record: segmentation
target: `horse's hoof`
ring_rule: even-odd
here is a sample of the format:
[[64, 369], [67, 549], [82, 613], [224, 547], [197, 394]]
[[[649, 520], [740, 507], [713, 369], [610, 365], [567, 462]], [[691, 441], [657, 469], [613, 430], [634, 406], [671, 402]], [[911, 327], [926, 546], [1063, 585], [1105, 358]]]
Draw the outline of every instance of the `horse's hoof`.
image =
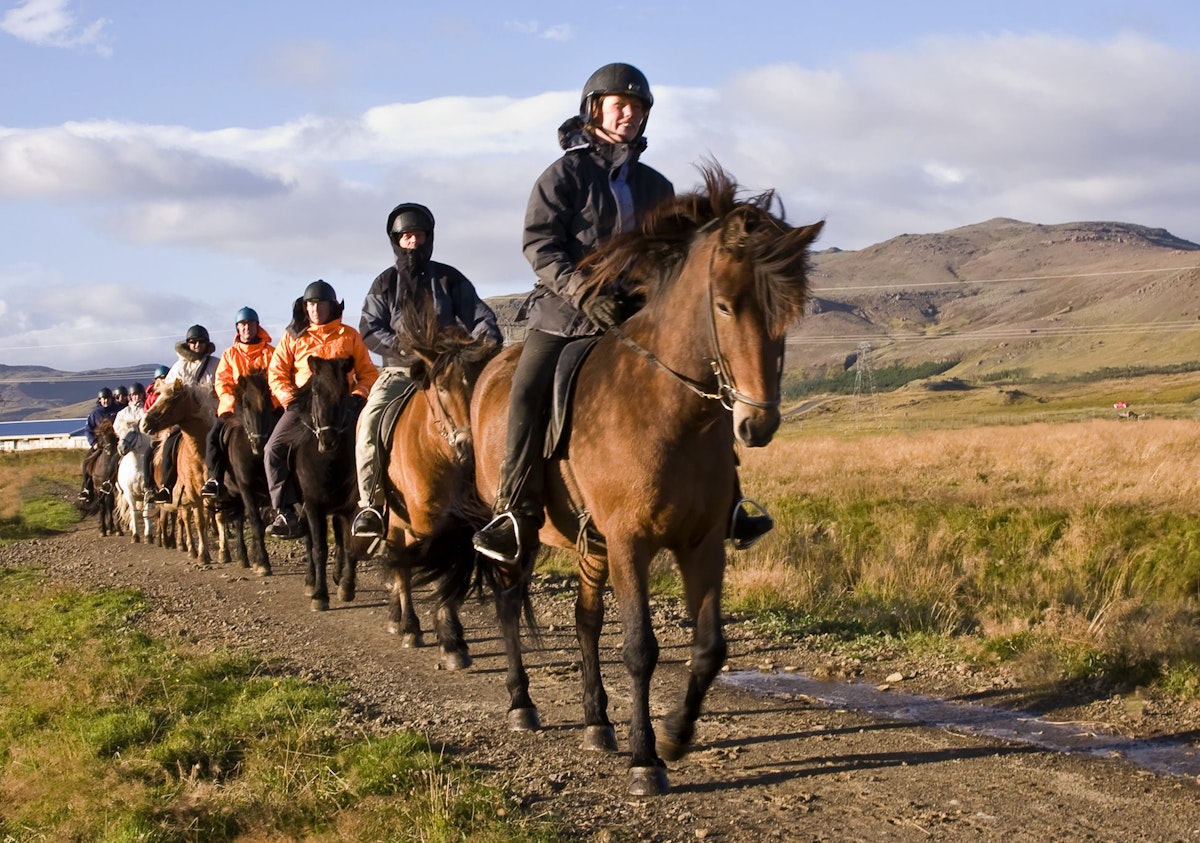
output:
[[329, 599], [313, 599], [310, 604], [310, 610], [314, 612], [321, 612], [328, 611], [330, 607]]
[[656, 744], [656, 748], [661, 758], [666, 761], [676, 761], [682, 758], [690, 751], [691, 747], [690, 742], [677, 742], [669, 738], [663, 737], [658, 740]]
[[656, 796], [664, 794], [670, 789], [665, 768], [660, 766], [652, 766], [650, 767], [630, 767], [629, 794], [637, 796]]
[[582, 748], [588, 751], [609, 752], [616, 752], [618, 748], [614, 728], [610, 725], [589, 725], [585, 730]]
[[537, 709], [532, 707], [518, 708], [509, 710], [507, 714], [507, 720], [510, 731], [538, 731], [541, 727]]
[[339, 588], [339, 599], [343, 602], [352, 602], [355, 600], [356, 594], [355, 590], [350, 588]]
[[[422, 633], [402, 633], [400, 640], [400, 646], [405, 649], [420, 648], [424, 646], [424, 641]], [[388, 628], [394, 634], [400, 634], [398, 627], [395, 629]]]
[[269, 577], [274, 573], [269, 565], [255, 565], [253, 569], [254, 574], [259, 577]]
[[469, 654], [465, 652], [452, 651], [443, 653], [443, 664], [447, 671], [460, 670], [469, 668], [473, 662]]

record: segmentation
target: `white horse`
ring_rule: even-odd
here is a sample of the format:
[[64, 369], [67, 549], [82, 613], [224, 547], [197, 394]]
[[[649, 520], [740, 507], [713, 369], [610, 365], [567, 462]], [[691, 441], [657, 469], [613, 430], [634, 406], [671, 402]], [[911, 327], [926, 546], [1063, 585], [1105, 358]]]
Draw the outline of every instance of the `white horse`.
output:
[[151, 438], [135, 426], [119, 433], [118, 450], [122, 455], [117, 474], [117, 486], [119, 493], [117, 500], [118, 517], [128, 524], [133, 541], [138, 544], [144, 536], [147, 543], [152, 543], [152, 513], [142, 507], [145, 488], [143, 466], [144, 456], [151, 443]]

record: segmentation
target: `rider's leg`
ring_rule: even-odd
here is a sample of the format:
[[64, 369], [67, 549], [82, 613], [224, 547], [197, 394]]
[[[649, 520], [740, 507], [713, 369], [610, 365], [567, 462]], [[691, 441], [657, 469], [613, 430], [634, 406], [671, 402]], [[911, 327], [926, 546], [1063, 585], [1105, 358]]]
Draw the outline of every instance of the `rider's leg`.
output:
[[542, 472], [544, 443], [555, 367], [562, 350], [571, 339], [531, 329], [527, 335], [512, 381], [505, 454], [492, 521], [475, 535], [474, 542], [477, 550], [489, 557], [507, 561], [517, 558], [523, 540], [535, 534], [544, 521], [542, 502]]
[[382, 369], [359, 416], [355, 442], [355, 456], [359, 497], [359, 508], [351, 527], [352, 534], [359, 537], [374, 537], [382, 535], [384, 526], [381, 508], [382, 500], [380, 479], [385, 470], [381, 460], [380, 420], [388, 404], [406, 390], [411, 383], [405, 368], [388, 367]]

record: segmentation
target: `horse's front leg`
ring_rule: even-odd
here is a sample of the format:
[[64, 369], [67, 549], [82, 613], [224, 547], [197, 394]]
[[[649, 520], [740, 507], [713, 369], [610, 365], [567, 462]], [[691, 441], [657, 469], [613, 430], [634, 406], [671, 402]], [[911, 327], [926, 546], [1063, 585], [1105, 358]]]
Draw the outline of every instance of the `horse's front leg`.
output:
[[191, 507], [191, 519], [195, 527], [195, 535], [198, 553], [196, 555], [201, 562], [208, 564], [212, 561], [206, 527], [206, 516], [204, 503]]
[[229, 545], [231, 536], [235, 529], [232, 516], [226, 513], [218, 511], [215, 520], [217, 539], [217, 561], [221, 564], [227, 564], [231, 562], [232, 558]]
[[607, 713], [608, 700], [601, 676], [599, 646], [604, 614], [603, 590], [607, 580], [606, 561], [584, 558], [581, 564], [580, 584], [575, 607], [576, 634], [581, 656], [581, 673], [585, 727], [583, 746], [584, 750], [612, 752], [617, 750], [615, 733]]
[[465, 634], [459, 613], [457, 600], [447, 600], [439, 603], [435, 615], [435, 625], [443, 664], [447, 670], [459, 670], [471, 667], [472, 661], [465, 638]]
[[401, 532], [394, 531], [388, 540], [386, 568], [390, 576], [389, 584], [388, 612], [389, 616], [388, 633], [400, 636], [400, 644], [402, 648], [424, 647], [424, 640], [419, 617], [416, 612], [412, 592], [412, 573], [408, 556], [407, 535]]
[[[531, 612], [529, 590], [530, 575], [539, 546], [535, 541], [516, 564], [499, 563], [495, 572], [497, 616], [507, 656], [506, 687], [510, 695], [510, 708], [507, 715], [509, 729], [515, 731], [530, 731], [540, 729], [540, 717], [528, 691], [529, 679], [523, 664], [520, 624], [523, 610]], [[492, 564], [479, 553], [478, 557], [481, 563]]]
[[337, 514], [332, 517], [333, 524], [335, 564], [334, 582], [338, 585], [339, 600], [346, 602], [354, 601], [356, 594], [356, 580], [357, 556], [349, 549], [350, 535], [350, 519], [344, 514]]
[[308, 525], [309, 573], [312, 584], [310, 608], [313, 611], [327, 611], [330, 606], [327, 579], [327, 567], [329, 551], [327, 532], [324, 514], [318, 514], [315, 507], [306, 505], [304, 509]]
[[248, 555], [250, 564], [255, 574], [261, 577], [271, 576], [272, 572], [265, 540], [265, 525], [261, 510], [254, 499], [253, 493], [244, 493], [242, 497], [244, 518], [247, 523], [250, 534], [250, 542]]
[[671, 761], [680, 758], [690, 750], [698, 717], [707, 692], [726, 660], [727, 650], [720, 607], [725, 564], [725, 554], [722, 539], [718, 536], [699, 551], [690, 554], [682, 553], [677, 555], [682, 576], [689, 613], [695, 621], [688, 686], [682, 703], [668, 715], [663, 724], [663, 739], [658, 743], [662, 758]]
[[665, 765], [657, 754], [650, 712], [650, 683], [659, 657], [659, 646], [652, 626], [649, 602], [648, 576], [649, 556], [619, 546], [609, 535], [609, 570], [619, 608], [623, 634], [622, 657], [631, 681], [631, 712], [629, 733], [630, 763], [629, 792], [635, 795], [656, 795], [666, 792], [668, 786]]

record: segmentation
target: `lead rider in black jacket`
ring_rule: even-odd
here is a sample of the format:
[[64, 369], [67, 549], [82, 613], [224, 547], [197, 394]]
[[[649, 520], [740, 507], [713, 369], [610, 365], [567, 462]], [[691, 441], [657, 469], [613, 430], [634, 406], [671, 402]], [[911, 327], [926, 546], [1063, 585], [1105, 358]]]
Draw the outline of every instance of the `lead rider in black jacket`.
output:
[[[505, 562], [515, 559], [544, 522], [542, 495], [542, 445], [546, 428], [554, 369], [564, 346], [573, 338], [599, 333], [618, 323], [624, 315], [618, 289], [580, 299], [587, 285], [576, 269], [577, 263], [612, 236], [637, 229], [646, 213], [674, 196], [673, 186], [663, 175], [639, 161], [647, 143], [643, 134], [654, 100], [646, 77], [634, 66], [614, 62], [599, 69], [584, 84], [579, 113], [559, 128], [559, 142], [565, 153], [538, 178], [529, 199], [524, 224], [524, 253], [538, 278], [527, 303], [528, 331], [512, 382], [506, 446], [493, 520], [475, 535], [475, 548], [485, 555]], [[773, 526], [768, 516], [742, 513], [735, 520], [734, 539], [745, 547]]]

